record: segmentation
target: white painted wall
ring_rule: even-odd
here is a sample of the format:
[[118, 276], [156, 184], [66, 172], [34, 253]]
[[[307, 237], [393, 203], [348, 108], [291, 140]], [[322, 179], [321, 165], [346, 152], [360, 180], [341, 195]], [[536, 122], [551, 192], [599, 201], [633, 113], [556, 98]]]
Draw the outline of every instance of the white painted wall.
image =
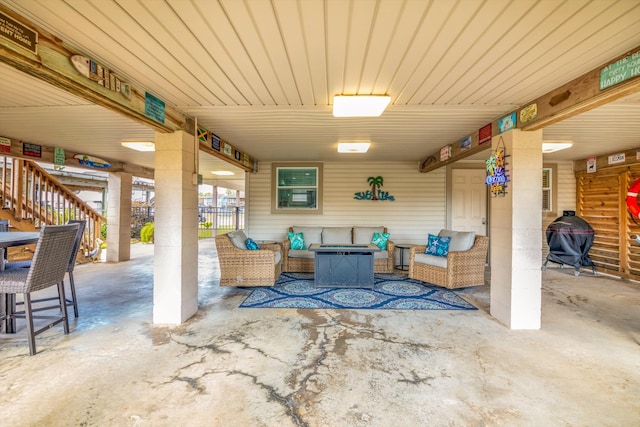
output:
[[543, 216], [542, 229], [543, 236], [542, 255], [542, 260], [545, 261], [549, 250], [546, 239], [546, 227], [558, 217], [561, 216], [564, 210], [576, 210], [576, 180], [573, 169], [573, 162], [568, 161], [562, 162], [545, 162], [545, 164], [556, 164], [556, 176], [552, 177], [557, 181], [557, 205], [556, 214], [549, 216]]
[[[324, 167], [324, 214], [317, 215], [271, 214], [271, 163], [260, 163], [259, 172], [247, 174], [246, 198], [247, 207], [246, 232], [251, 238], [265, 240], [284, 240], [289, 227], [295, 225], [351, 226], [386, 226], [391, 235], [390, 239], [397, 243], [425, 244], [428, 233], [436, 233], [445, 226], [445, 167], [425, 174], [418, 172], [418, 164], [414, 162], [373, 163], [357, 162], [325, 162]], [[377, 201], [355, 200], [354, 193], [370, 189], [367, 179], [372, 176], [382, 176], [384, 180], [383, 190], [394, 196], [395, 201]]]

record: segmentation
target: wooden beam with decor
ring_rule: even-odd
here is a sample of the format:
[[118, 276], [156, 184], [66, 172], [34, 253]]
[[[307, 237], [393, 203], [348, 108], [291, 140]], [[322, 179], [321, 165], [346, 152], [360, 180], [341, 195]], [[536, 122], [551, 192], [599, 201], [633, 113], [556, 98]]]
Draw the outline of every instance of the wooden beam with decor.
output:
[[197, 128], [197, 136], [200, 150], [212, 155], [248, 172], [257, 172], [257, 161], [249, 155], [238, 150], [226, 141], [220, 138], [212, 132], [203, 127], [198, 125]]
[[0, 31], [0, 61], [50, 84], [141, 123], [161, 132], [171, 132], [185, 129], [185, 118], [182, 113], [167, 105], [160, 99], [142, 89], [127, 83], [124, 76], [69, 48], [62, 42], [46, 31], [0, 4], [0, 17], [3, 22], [9, 22], [12, 28], [20, 28], [23, 33], [21, 37], [10, 37], [6, 32]]
[[[634, 93], [640, 92], [640, 45], [630, 51], [577, 78], [566, 84], [547, 93], [499, 119], [490, 123], [492, 131], [490, 135], [497, 135], [499, 121], [515, 113], [517, 123], [513, 123], [515, 127], [525, 131], [533, 131], [593, 109]], [[474, 144], [469, 150], [463, 150], [459, 147], [464, 138], [451, 145], [453, 149], [449, 158], [441, 158], [439, 153], [435, 153], [420, 163], [419, 171], [425, 173], [462, 159], [481, 150]], [[478, 132], [474, 132], [471, 136], [473, 141], [477, 141]]]
[[[79, 153], [65, 152], [65, 165], [89, 170], [114, 173], [117, 172], [126, 172], [138, 177], [152, 179], [154, 178], [154, 170], [149, 168], [117, 161], [112, 161], [105, 159], [111, 166], [104, 168], [93, 168], [82, 164], [76, 156], [83, 153]], [[32, 147], [40, 147], [32, 152], [39, 152], [40, 156], [28, 155], [24, 155], [24, 142], [19, 140], [8, 138], [0, 137], [3, 142], [10, 140], [10, 151], [2, 153], [0, 153], [12, 157], [54, 164], [54, 154], [55, 148], [29, 143]]]
[[631, 165], [640, 165], [640, 148], [598, 156], [596, 156], [586, 159], [576, 160], [573, 164], [573, 169], [576, 175], [581, 172], [587, 173], [587, 174], [608, 169], [614, 169], [626, 170]]

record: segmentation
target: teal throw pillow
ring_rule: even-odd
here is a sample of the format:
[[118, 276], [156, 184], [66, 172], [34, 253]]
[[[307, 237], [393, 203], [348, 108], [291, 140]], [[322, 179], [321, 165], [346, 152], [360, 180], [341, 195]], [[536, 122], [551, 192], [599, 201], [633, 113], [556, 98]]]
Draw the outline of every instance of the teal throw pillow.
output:
[[443, 257], [447, 257], [449, 250], [449, 246], [451, 237], [445, 237], [429, 234], [425, 254]]
[[260, 248], [258, 244], [251, 238], [247, 238], [245, 242], [245, 244], [248, 250], [259, 250]]
[[304, 237], [302, 232], [299, 233], [295, 233], [290, 231], [289, 230], [288, 235], [290, 242], [290, 246], [292, 250], [305, 250], [306, 248], [304, 240]]
[[388, 233], [382, 233], [374, 232], [373, 235], [371, 243], [376, 245], [382, 250], [386, 250], [390, 234]]

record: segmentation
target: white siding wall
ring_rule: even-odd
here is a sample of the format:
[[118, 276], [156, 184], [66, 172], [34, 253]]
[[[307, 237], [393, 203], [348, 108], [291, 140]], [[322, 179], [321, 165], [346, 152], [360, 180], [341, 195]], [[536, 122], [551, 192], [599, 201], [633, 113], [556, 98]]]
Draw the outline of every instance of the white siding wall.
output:
[[545, 260], [549, 250], [546, 238], [546, 228], [556, 218], [562, 216], [563, 210], [576, 210], [576, 179], [574, 174], [572, 162], [558, 162], [556, 165], [556, 176], [551, 177], [557, 182], [557, 206], [554, 210], [556, 215], [543, 217], [542, 231], [543, 235], [542, 256], [543, 261]]
[[[386, 226], [391, 236], [391, 240], [398, 243], [425, 244], [428, 233], [436, 233], [445, 226], [445, 167], [425, 174], [418, 172], [418, 166], [416, 162], [375, 163], [353, 162], [354, 163], [328, 162], [324, 164], [324, 214], [317, 215], [271, 214], [271, 163], [260, 163], [259, 172], [247, 175], [247, 208], [246, 233], [254, 239], [269, 240], [285, 240], [289, 226], [296, 225], [347, 226]], [[354, 192], [370, 190], [367, 179], [372, 176], [382, 176], [384, 180], [383, 190], [394, 196], [395, 201], [354, 200]]]

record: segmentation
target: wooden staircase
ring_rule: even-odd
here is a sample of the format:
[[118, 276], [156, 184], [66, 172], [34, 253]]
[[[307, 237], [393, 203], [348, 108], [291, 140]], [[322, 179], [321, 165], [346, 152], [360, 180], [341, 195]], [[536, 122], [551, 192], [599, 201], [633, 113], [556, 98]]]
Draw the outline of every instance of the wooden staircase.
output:
[[[107, 221], [102, 215], [89, 206], [55, 178], [35, 163], [29, 160], [3, 156], [0, 168], [1, 179], [0, 194], [1, 207], [0, 212], [0, 218], [9, 220], [10, 230], [21, 231], [38, 231], [42, 225], [54, 225], [65, 224], [71, 219], [86, 220], [87, 224], [79, 253], [79, 258], [84, 258], [84, 254], [93, 251], [98, 244], [97, 240], [101, 235], [101, 225]], [[32, 249], [10, 248], [9, 257], [13, 259], [30, 258], [30, 254], [24, 253]]]

